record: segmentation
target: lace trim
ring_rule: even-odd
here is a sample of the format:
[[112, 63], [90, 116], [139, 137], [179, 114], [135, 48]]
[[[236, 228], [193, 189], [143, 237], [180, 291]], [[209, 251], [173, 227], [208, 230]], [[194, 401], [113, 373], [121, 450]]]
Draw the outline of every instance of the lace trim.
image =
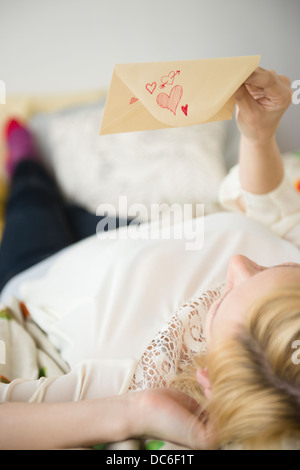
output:
[[167, 324], [165, 328], [161, 330], [151, 342], [139, 361], [135, 374], [133, 377], [129, 390], [134, 391], [158, 387], [164, 387], [179, 373], [190, 363], [192, 358], [201, 353], [206, 351], [205, 333], [203, 327], [207, 312], [211, 305], [220, 295], [224, 285], [222, 285], [209, 289], [198, 297], [192, 299], [178, 309]]

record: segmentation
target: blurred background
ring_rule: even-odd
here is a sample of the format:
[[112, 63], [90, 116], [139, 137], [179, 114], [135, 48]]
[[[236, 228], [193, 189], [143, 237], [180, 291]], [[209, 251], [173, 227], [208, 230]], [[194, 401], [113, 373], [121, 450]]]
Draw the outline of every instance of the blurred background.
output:
[[[108, 87], [114, 63], [207, 58], [257, 54], [262, 54], [261, 66], [275, 70], [290, 77], [292, 81], [300, 78], [299, 42], [300, 26], [300, 0], [102, 0], [0, 0], [0, 79], [5, 81], [8, 93], [20, 93], [65, 92]], [[280, 143], [283, 151], [300, 148], [300, 137], [299, 126], [300, 106], [291, 106], [280, 127]]]

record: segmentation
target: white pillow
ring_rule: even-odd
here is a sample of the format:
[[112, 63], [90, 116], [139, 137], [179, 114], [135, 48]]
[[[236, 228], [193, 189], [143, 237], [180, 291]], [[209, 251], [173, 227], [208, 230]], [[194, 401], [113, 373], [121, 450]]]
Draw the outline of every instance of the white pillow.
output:
[[[65, 197], [95, 213], [99, 204], [110, 204], [121, 217], [127, 215], [120, 206], [119, 196], [126, 196], [128, 205], [139, 203], [145, 205], [150, 212], [150, 204], [194, 204], [205, 204], [205, 214], [218, 210], [217, 195], [219, 185], [226, 173], [224, 161], [224, 150], [226, 127], [225, 122], [217, 122], [190, 127], [98, 136], [104, 106], [104, 102], [85, 108], [54, 114], [43, 124], [44, 150], [48, 155], [59, 185]], [[32, 125], [36, 133], [41, 132], [37, 117]]]

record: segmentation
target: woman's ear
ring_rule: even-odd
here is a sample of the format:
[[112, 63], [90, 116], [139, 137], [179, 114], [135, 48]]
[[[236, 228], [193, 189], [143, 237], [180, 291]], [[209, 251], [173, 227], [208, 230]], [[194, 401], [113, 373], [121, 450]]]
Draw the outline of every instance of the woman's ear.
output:
[[211, 397], [211, 386], [210, 381], [208, 375], [208, 370], [209, 369], [205, 368], [204, 369], [198, 368], [196, 372], [196, 377], [198, 382], [201, 386], [203, 388], [204, 394], [207, 399], [210, 399]]

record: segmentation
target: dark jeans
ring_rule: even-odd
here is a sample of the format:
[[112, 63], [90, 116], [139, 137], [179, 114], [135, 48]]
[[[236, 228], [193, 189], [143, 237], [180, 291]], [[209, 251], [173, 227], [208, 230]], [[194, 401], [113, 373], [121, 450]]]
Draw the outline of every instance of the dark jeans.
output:
[[[69, 204], [65, 204], [53, 179], [43, 166], [32, 160], [25, 160], [18, 165], [11, 184], [10, 195], [7, 203], [4, 233], [0, 248], [0, 291], [12, 277], [66, 247], [96, 233], [96, 227], [98, 223], [104, 216], [97, 216], [88, 212], [79, 206]], [[131, 220], [116, 219], [116, 227], [127, 225]]]

